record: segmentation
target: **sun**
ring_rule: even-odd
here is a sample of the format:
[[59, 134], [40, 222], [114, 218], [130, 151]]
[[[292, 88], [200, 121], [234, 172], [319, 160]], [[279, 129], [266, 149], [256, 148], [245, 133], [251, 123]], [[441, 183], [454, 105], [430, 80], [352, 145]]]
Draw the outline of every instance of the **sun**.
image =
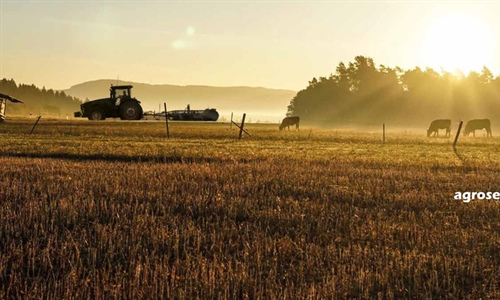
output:
[[445, 71], [454, 72], [459, 70], [466, 74], [472, 71], [479, 71], [491, 60], [493, 49], [493, 39], [489, 29], [479, 18], [463, 13], [452, 13], [442, 16], [429, 23], [428, 31], [422, 47], [422, 60], [424, 64], [437, 70], [444, 69]]

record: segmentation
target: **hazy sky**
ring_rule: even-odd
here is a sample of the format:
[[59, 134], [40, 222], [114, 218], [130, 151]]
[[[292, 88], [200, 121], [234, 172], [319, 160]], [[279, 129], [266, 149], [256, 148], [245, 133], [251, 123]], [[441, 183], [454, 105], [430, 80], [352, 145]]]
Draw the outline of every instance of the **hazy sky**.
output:
[[127, 80], [155, 84], [234, 86], [257, 86], [298, 90], [303, 89], [313, 77], [326, 76], [334, 72], [339, 62], [351, 62], [357, 54], [372, 57], [377, 65], [410, 69], [417, 66], [449, 69], [462, 68], [466, 72], [486, 65], [496, 76], [500, 75], [500, 51], [497, 40], [500, 35], [500, 2], [462, 1], [220, 1], [16, 1], [0, 0], [0, 77], [13, 78], [19, 83], [27, 83], [57, 89], [64, 89], [81, 82], [106, 78]]

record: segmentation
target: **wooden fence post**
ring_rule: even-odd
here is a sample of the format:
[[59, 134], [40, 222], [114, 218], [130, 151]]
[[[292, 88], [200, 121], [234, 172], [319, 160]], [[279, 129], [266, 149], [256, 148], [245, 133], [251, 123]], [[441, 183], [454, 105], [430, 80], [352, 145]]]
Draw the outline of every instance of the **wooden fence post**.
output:
[[32, 134], [41, 117], [41, 116], [42, 115], [38, 116], [37, 120], [33, 126], [30, 132], [30, 134]]
[[385, 123], [383, 123], [383, 141], [384, 145], [386, 141], [386, 130]]
[[457, 132], [456, 136], [453, 143], [453, 148], [456, 152], [456, 144], [458, 140], [461, 130], [463, 123], [463, 121], [460, 121], [460, 122]]
[[245, 112], [243, 115], [243, 116], [241, 125], [239, 134], [239, 138], [241, 141], [243, 131], [246, 114]]
[[165, 112], [164, 111], [165, 115], [166, 125], [167, 138], [169, 138], [169, 129], [168, 120], [167, 109], [166, 102], [164, 102], [164, 106]]
[[243, 132], [249, 136], [251, 136], [245, 129], [241, 129], [240, 125], [233, 121], [232, 124], [233, 122], [233, 126], [234, 125], [238, 128], [240, 128]]
[[231, 129], [232, 129], [233, 117], [233, 111], [231, 114], [230, 128]]

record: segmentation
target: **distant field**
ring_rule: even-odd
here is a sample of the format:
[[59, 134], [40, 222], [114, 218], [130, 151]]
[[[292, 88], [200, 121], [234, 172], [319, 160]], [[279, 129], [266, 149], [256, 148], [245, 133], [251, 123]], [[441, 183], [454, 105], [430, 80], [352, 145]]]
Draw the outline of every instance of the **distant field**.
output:
[[0, 125], [0, 204], [0, 298], [109, 299], [117, 298], [192, 299], [340, 299], [344, 298], [413, 299], [447, 298], [500, 299], [500, 200], [475, 200], [468, 203], [453, 199], [456, 192], [500, 192], [500, 139], [496, 133], [494, 138], [460, 138], [456, 155], [451, 148], [452, 138], [427, 138], [424, 131], [388, 130], [386, 143], [382, 144], [381, 132], [304, 128], [300, 131], [279, 132], [276, 125], [249, 124], [245, 127], [252, 136], [237, 140], [236, 129], [220, 123], [170, 123], [171, 138], [167, 140], [164, 122], [72, 121], [41, 120], [33, 134], [29, 135], [34, 120], [18, 119]]

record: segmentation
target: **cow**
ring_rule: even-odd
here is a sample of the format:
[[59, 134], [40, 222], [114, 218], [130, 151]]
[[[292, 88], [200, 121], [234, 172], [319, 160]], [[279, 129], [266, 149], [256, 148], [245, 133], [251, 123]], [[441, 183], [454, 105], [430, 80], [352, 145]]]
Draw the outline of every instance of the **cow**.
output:
[[292, 116], [294, 117], [287, 117], [283, 119], [281, 124], [279, 127], [280, 132], [282, 130], [286, 127], [288, 127], [288, 130], [290, 130], [290, 126], [296, 125], [296, 130], [299, 130], [300, 117], [296, 116]]
[[491, 124], [489, 119], [474, 119], [469, 121], [468, 121], [465, 127], [464, 134], [464, 136], [468, 136], [472, 131], [472, 133], [475, 138], [475, 130], [478, 130], [485, 129], [487, 133], [487, 136], [490, 137], [492, 136], [491, 128]]
[[447, 119], [439, 119], [432, 121], [427, 131], [427, 135], [429, 138], [433, 132], [435, 136], [439, 136], [439, 129], [446, 129], [445, 138], [446, 136], [450, 137], [451, 125], [451, 120]]

